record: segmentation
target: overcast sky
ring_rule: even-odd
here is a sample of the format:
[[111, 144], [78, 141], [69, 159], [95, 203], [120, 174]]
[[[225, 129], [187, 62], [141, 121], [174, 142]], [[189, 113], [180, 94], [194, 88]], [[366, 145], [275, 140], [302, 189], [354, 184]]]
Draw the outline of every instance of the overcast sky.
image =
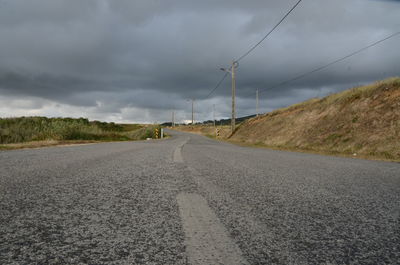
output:
[[[171, 111], [175, 108], [177, 121], [190, 120], [191, 104], [186, 99], [195, 98], [196, 120], [212, 119], [212, 105], [216, 104], [217, 118], [230, 117], [230, 78], [226, 79], [211, 97], [204, 99], [224, 74], [219, 68], [228, 66], [232, 60], [239, 57], [264, 36], [298, 0], [141, 0], [0, 0], [0, 117], [41, 115], [79, 117], [118, 122], [162, 122], [171, 120]], [[272, 89], [267, 88], [346, 55], [400, 30], [400, 1], [358, 0], [303, 0], [284, 22], [259, 46], [240, 62], [237, 72], [237, 116], [243, 116], [255, 113], [255, 89], [265, 89], [260, 95], [261, 112], [265, 112], [313, 97], [317, 97], [383, 78], [400, 75], [400, 35], [378, 45], [342, 62], [300, 80]]]

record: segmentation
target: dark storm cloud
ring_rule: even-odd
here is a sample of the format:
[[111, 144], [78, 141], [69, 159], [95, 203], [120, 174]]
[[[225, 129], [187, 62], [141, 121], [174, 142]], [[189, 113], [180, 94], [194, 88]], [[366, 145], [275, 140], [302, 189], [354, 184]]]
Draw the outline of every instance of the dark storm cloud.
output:
[[[94, 107], [101, 113], [122, 113], [128, 108], [156, 110], [150, 114], [158, 115], [148, 121], [167, 119], [166, 111], [175, 108], [182, 111], [188, 106], [186, 98], [197, 98], [200, 118], [209, 118], [209, 109], [214, 103], [220, 106], [221, 116], [226, 115], [229, 109], [229, 78], [224, 82], [209, 101], [201, 101], [224, 74], [217, 69], [228, 65], [231, 60], [240, 56], [269, 30], [296, 1], [269, 1], [215, 0], [195, 1], [173, 0], [169, 1], [153, 0], [140, 1], [124, 0], [41, 0], [33, 1], [11, 0], [0, 0], [0, 97], [38, 98], [73, 106]], [[336, 59], [400, 30], [400, 1], [370, 1], [366, 0], [312, 1], [304, 0], [280, 27], [261, 45], [240, 63], [237, 79], [239, 102], [239, 114], [254, 111], [253, 101], [255, 89], [265, 89]], [[399, 75], [400, 64], [398, 48], [400, 37], [396, 37], [350, 59], [305, 78], [281, 87], [264, 91], [268, 110], [314, 96], [321, 95], [390, 76]], [[138, 111], [125, 111], [124, 120], [135, 120]], [[15, 105], [10, 103], [9, 110], [15, 109]]]

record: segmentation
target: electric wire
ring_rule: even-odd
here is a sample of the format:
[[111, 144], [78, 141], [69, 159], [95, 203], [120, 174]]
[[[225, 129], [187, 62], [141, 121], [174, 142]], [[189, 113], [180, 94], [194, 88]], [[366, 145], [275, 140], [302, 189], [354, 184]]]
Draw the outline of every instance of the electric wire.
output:
[[209, 93], [205, 98], [206, 99], [210, 97], [219, 87], [225, 79], [227, 77], [228, 73], [227, 71], [223, 76], [222, 78], [217, 84]]
[[[258, 42], [245, 53], [236, 60], [234, 61], [237, 62], [238, 62], [248, 55], [262, 43], [273, 31], [277, 28], [302, 1], [303, 0], [298, 0], [294, 6], [289, 10], [273, 28]], [[206, 99], [212, 95], [219, 87], [222, 83], [228, 74], [228, 72], [226, 72], [224, 76], [222, 78], [217, 84], [210, 92], [205, 98]]]
[[264, 41], [279, 25], [284, 21], [295, 8], [299, 5], [302, 0], [299, 0], [282, 18], [265, 36], [251, 48], [245, 53], [236, 60], [237, 62], [241, 60], [248, 55]]
[[319, 67], [307, 72], [287, 80], [276, 85], [272, 86], [268, 88], [262, 89], [259, 90], [259, 93], [262, 93], [268, 90], [270, 90], [300, 79], [319, 71], [324, 69], [332, 65], [340, 62], [346, 59], [362, 52], [385, 41], [394, 37], [400, 34], [400, 32], [396, 32], [388, 36], [369, 45], [355, 51], [345, 56], [331, 62]]

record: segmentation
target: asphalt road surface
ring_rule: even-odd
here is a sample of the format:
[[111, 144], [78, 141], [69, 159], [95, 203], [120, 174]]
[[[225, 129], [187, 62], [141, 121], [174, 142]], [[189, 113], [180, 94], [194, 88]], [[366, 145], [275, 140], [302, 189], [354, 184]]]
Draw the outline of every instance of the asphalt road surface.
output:
[[240, 147], [199, 136], [171, 131], [173, 137], [163, 140], [109, 143], [0, 152], [0, 264], [400, 264], [400, 164]]

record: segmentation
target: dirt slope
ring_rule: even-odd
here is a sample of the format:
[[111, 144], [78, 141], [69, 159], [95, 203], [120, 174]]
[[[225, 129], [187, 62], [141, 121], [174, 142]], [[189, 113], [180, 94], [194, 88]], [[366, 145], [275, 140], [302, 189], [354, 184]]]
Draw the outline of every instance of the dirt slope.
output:
[[358, 87], [320, 99], [314, 99], [253, 118], [242, 124], [230, 139], [234, 141], [284, 149], [311, 151], [336, 154], [354, 155], [364, 157], [400, 160], [400, 78], [392, 78], [366, 86]]

